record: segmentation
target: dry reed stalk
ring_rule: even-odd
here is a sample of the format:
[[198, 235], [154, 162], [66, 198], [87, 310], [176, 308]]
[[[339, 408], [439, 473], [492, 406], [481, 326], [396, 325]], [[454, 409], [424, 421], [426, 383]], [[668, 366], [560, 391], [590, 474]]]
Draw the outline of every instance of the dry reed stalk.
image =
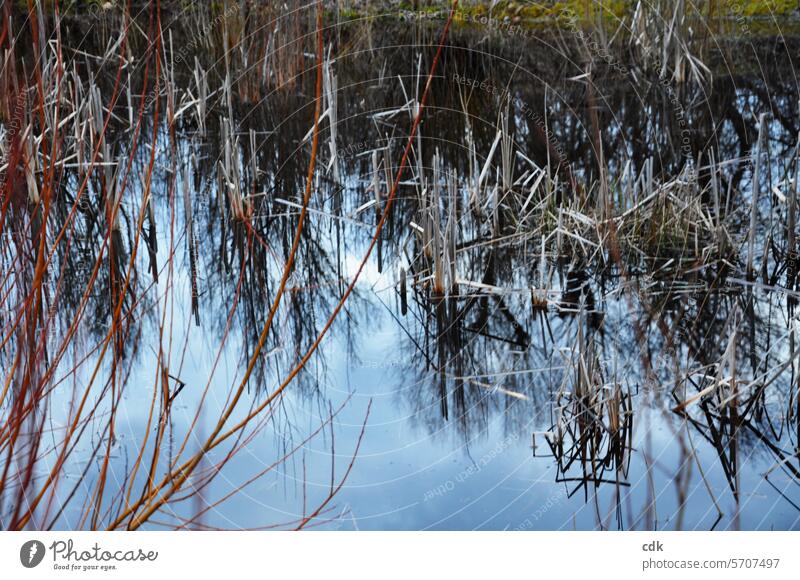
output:
[[759, 118], [759, 128], [757, 140], [752, 152], [753, 174], [752, 182], [751, 203], [750, 222], [748, 234], [748, 243], [747, 274], [749, 279], [755, 279], [754, 269], [755, 241], [755, 235], [757, 224], [758, 206], [760, 191], [760, 169], [761, 162], [763, 141], [766, 129], [766, 114], [762, 113]]

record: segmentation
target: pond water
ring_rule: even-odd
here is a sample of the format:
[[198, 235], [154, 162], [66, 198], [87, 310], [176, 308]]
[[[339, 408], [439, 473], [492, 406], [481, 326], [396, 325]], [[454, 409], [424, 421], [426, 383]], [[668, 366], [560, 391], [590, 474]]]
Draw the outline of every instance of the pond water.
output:
[[[161, 508], [144, 527], [291, 527], [321, 506], [308, 527], [346, 530], [800, 529], [800, 415], [795, 340], [795, 279], [787, 238], [788, 194], [797, 181], [798, 92], [789, 54], [797, 54], [798, 38], [718, 38], [701, 54], [711, 73], [700, 82], [661, 77], [642, 55], [615, 45], [608, 59], [582, 50], [569, 30], [510, 35], [498, 30], [457, 27], [436, 68], [424, 116], [384, 227], [342, 311], [303, 370], [258, 418], [256, 426], [209, 453], [190, 480], [200, 491]], [[151, 408], [163, 381], [171, 391], [163, 435], [158, 469], [201, 447], [259, 349], [248, 386], [227, 424], [233, 425], [274, 392], [312, 344], [358, 271], [392, 188], [443, 22], [357, 22], [326, 30], [328, 97], [324, 98], [317, 169], [297, 258], [269, 337], [257, 348], [296, 229], [311, 151], [316, 73], [313, 34], [301, 27], [266, 38], [267, 22], [199, 40], [193, 19], [166, 19], [174, 58], [165, 75], [174, 87], [155, 100], [143, 82], [144, 43], [131, 41], [130, 91], [110, 106], [119, 61], [96, 62], [114, 35], [114, 23], [70, 22], [70, 75], [63, 94], [80, 112], [113, 110], [99, 168], [88, 178], [84, 203], [75, 201], [99, 129], [65, 133], [54, 220], [64, 223], [74, 203], [79, 209], [50, 271], [52, 328], [45, 335], [52, 396], [45, 443], [53, 446], [87, 387], [97, 410], [86, 422], [86, 435], [69, 455], [54, 506], [36, 511], [32, 525], [82, 528], [101, 470], [109, 413], [117, 413], [100, 526], [110, 525], [125, 489], [147, 485], [145, 471], [129, 476], [141, 447], [152, 455], [157, 434]], [[32, 265], [30, 225], [8, 213], [2, 263], [20, 274], [4, 278], [3, 367], [25, 342], [11, 323]], [[119, 327], [98, 362], [133, 247], [138, 248]], [[110, 238], [102, 206], [121, 190], [120, 218]], [[36, 467], [40, 477], [57, 465], [51, 452]], [[97, 263], [96, 279], [83, 312], [79, 303]], [[755, 235], [749, 239], [755, 181], [757, 185]], [[148, 107], [134, 130], [142, 93]], [[148, 188], [151, 207], [140, 212]]]

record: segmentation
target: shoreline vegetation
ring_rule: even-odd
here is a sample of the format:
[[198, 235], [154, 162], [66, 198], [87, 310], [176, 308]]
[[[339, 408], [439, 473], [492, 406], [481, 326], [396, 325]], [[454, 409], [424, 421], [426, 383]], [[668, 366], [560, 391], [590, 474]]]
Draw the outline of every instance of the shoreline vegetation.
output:
[[[466, 3], [445, 22], [443, 2], [321, 2], [296, 9], [294, 3], [225, 1], [186, 10], [186, 2], [44, 2], [4, 4], [0, 37], [7, 64], [0, 75], [2, 115], [0, 205], [0, 528], [211, 529], [215, 524], [303, 529], [346, 517], [335, 509], [364, 442], [376, 437], [364, 391], [332, 389], [324, 348], [344, 343], [350, 366], [378, 329], [379, 312], [397, 324], [396, 355], [360, 367], [398, 368], [400, 405], [376, 395], [376, 418], [413, 409], [414, 429], [451, 430], [467, 441], [497, 417], [510, 436], [478, 463], [483, 466], [515, 442], [529, 439], [578, 505], [664, 473], [681, 505], [658, 504], [658, 512], [677, 512], [675, 527], [696, 527], [689, 498], [696, 488], [708, 515], [733, 527], [766, 474], [784, 478], [790, 499], [769, 513], [781, 526], [780, 511], [800, 502], [800, 412], [797, 233], [800, 133], [794, 76], [788, 73], [798, 36], [757, 42], [764, 7], [794, 23], [789, 2], [655, 0], [630, 2]], [[295, 504], [271, 521], [215, 519], [215, 511], [245, 498], [249, 485], [284, 475], [296, 475]], [[641, 428], [651, 417], [671, 432], [676, 468], [649, 465], [652, 449]], [[647, 482], [627, 518], [643, 529], [658, 528], [655, 482]], [[557, 22], [561, 42], [518, 43], [532, 22]], [[720, 75], [717, 31], [740, 42], [726, 56], [736, 71]], [[437, 497], [474, 474], [468, 468], [433, 483]], [[451, 26], [500, 34], [477, 48], [468, 34], [452, 35]], [[261, 437], [274, 446], [261, 465], [248, 463]], [[689, 6], [698, 5], [709, 26], [695, 26]], [[750, 450], [762, 450], [763, 466], [748, 465]], [[611, 515], [596, 510], [599, 527], [610, 528]], [[99, 17], [65, 20], [87, 7]], [[301, 425], [292, 419], [315, 404]], [[265, 501], [281, 502], [264, 486]], [[430, 29], [402, 23], [431, 21]]]
[[[552, 25], [565, 26], [576, 20], [585, 26], [601, 22], [621, 24], [623, 20], [635, 18], [642, 9], [640, 0], [589, 0], [501, 1], [462, 0], [454, 15], [453, 26], [488, 26], [509, 31], [513, 27], [536, 30]], [[648, 2], [651, 7], [664, 8], [672, 14], [673, 5], [680, 4], [683, 16], [701, 21], [712, 27], [747, 22], [753, 24], [754, 28], [766, 31], [788, 25], [800, 24], [800, 4], [795, 0], [702, 0], [687, 4], [678, 0]], [[395, 18], [400, 21], [446, 21], [451, 4], [443, 0], [405, 0], [399, 3], [382, 0], [326, 0], [325, 4], [326, 16], [334, 15], [340, 20], [357, 20], [376, 17]], [[89, 12], [100, 14], [122, 10], [126, 3], [122, 0], [70, 0], [61, 3], [62, 14]], [[161, 3], [164, 10], [190, 10], [194, 7], [186, 0], [167, 1]], [[208, 9], [212, 14], [223, 13], [231, 8], [226, 1], [217, 0], [210, 3]], [[131, 7], [144, 4], [140, 0], [136, 0]], [[260, 3], [249, 0], [251, 7]], [[26, 3], [17, 1], [21, 8]], [[46, 0], [45, 5], [50, 4], [53, 0]]]

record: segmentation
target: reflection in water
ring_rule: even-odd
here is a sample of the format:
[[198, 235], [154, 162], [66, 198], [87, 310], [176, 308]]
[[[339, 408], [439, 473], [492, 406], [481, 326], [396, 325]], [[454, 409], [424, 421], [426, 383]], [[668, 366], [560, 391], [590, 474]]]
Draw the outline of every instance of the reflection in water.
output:
[[[252, 360], [247, 398], [231, 415], [234, 423], [264, 405], [258, 425], [205, 456], [177, 502], [157, 511], [148, 525], [243, 527], [269, 523], [384, 528], [797, 528], [800, 413], [795, 376], [793, 213], [784, 207], [796, 168], [796, 92], [782, 54], [793, 49], [755, 42], [752, 57], [770, 74], [715, 74], [703, 83], [668, 81], [619, 50], [622, 67], [589, 62], [580, 45], [542, 33], [523, 46], [499, 36], [475, 49], [477, 30], [454, 30], [434, 81], [427, 110], [378, 244], [321, 353], [302, 368], [288, 393], [271, 396], [313, 344], [355, 273], [386, 205], [424, 86], [438, 29], [361, 22], [339, 27], [324, 63], [322, 139], [306, 225], [273, 329], [264, 335], [297, 228], [312, 146], [315, 82], [313, 22], [300, 17], [277, 29], [274, 13], [247, 10], [218, 22], [208, 46], [198, 46], [200, 16], [170, 22], [157, 77], [145, 37], [133, 33], [127, 48], [137, 64], [119, 76], [112, 14], [85, 39], [86, 23], [70, 20], [68, 33], [82, 52], [65, 56], [60, 97], [64, 103], [54, 166], [35, 140], [53, 121], [25, 113], [34, 130], [9, 140], [3, 153], [17, 172], [3, 206], [2, 359], [5, 416], [25, 419], [3, 429], [0, 525], [20, 524], [19, 502], [37, 496], [37, 475], [17, 468], [25, 454], [39, 459], [44, 475], [63, 463], [66, 479], [27, 525], [60, 527], [130, 527], [135, 515], [123, 516], [136, 488], [148, 489], [199, 449], [216, 425], [194, 407], [207, 399], [206, 414], [226, 408]], [[53, 194], [44, 221], [36, 186], [51, 172]], [[28, 396], [24, 384], [52, 396], [44, 407], [11, 401]], [[62, 450], [59, 428], [91, 434]], [[737, 46], [707, 55], [711, 70], [721, 70], [724, 60]], [[108, 471], [125, 483], [120, 490], [102, 488]], [[46, 269], [39, 260], [43, 246], [55, 248]], [[8, 69], [3, 80], [7, 88], [24, 73]], [[224, 465], [233, 479], [211, 483]], [[233, 450], [258, 457], [257, 470]], [[752, 243], [747, 238], [751, 215], [758, 215]]]

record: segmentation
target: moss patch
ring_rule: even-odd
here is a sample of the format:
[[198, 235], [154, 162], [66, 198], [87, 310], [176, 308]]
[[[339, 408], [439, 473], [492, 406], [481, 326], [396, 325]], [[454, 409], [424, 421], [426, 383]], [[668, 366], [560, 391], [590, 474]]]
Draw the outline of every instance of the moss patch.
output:
[[[489, 9], [491, 3], [487, 1], [460, 2], [458, 12], [461, 20], [473, 21], [477, 18], [488, 17], [533, 25], [564, 21], [569, 18], [584, 22], [597, 22], [597, 20], [617, 21], [623, 18], [632, 16], [637, 3], [635, 0], [531, 0], [526, 1], [502, 0]], [[693, 4], [687, 3], [687, 16], [696, 18], [707, 17], [710, 10], [716, 18], [787, 16], [798, 12], [797, 0], [701, 0]], [[421, 17], [446, 11], [451, 4], [446, 0], [433, 0], [424, 6], [419, 6], [415, 11], [411, 2], [403, 2], [395, 6], [399, 14], [413, 11]]]

